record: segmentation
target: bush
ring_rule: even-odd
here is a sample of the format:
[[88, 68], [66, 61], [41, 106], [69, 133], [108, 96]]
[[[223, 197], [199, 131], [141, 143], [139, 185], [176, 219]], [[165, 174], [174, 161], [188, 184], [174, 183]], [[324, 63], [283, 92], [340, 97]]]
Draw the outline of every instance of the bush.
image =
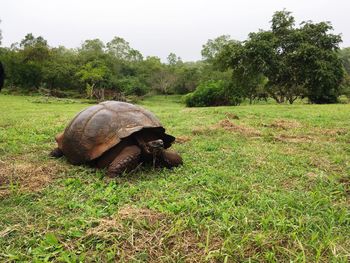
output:
[[195, 91], [186, 95], [185, 96], [185, 102], [188, 107], [198, 107], [213, 106], [234, 105], [238, 105], [242, 100], [240, 96], [239, 96], [234, 88], [231, 83], [227, 83], [223, 81], [214, 81], [210, 80], [212, 81], [207, 81], [199, 85]]
[[135, 77], [128, 77], [130, 78], [125, 78], [119, 81], [119, 85], [120, 85], [122, 90], [125, 94], [126, 95], [131, 95], [142, 96], [148, 93], [149, 91], [148, 87], [137, 78]]

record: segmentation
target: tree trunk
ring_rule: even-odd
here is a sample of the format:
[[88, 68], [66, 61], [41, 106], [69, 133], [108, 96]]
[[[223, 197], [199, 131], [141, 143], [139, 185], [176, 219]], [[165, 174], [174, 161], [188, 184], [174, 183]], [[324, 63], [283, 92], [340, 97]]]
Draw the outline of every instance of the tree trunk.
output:
[[103, 87], [101, 90], [101, 101], [104, 101], [105, 99], [105, 91]]

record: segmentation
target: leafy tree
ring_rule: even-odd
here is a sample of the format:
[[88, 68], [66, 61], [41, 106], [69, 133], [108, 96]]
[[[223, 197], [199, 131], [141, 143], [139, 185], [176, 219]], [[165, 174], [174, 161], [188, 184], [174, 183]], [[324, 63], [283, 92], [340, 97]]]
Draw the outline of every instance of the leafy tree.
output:
[[271, 23], [271, 30], [267, 31], [261, 31], [254, 33], [250, 33], [248, 39], [240, 45], [239, 43], [231, 43], [225, 47], [218, 56], [220, 63], [233, 69], [235, 79], [242, 85], [245, 81], [245, 94], [251, 98], [261, 84], [265, 82], [265, 89], [279, 104], [286, 100], [292, 103], [299, 97], [307, 96], [312, 103], [325, 103], [336, 102], [343, 76], [341, 63], [337, 55], [338, 45], [341, 40], [340, 36], [328, 33], [333, 28], [329, 23], [323, 22], [319, 23], [303, 22], [299, 28], [295, 28], [295, 21], [290, 12], [284, 10], [276, 12], [273, 16]]
[[337, 98], [340, 94], [340, 89], [344, 76], [343, 67], [337, 53], [341, 39], [340, 35], [336, 35], [327, 33], [333, 29], [330, 23], [326, 22], [315, 23], [307, 22], [298, 30], [302, 35], [303, 41], [297, 50], [299, 56], [297, 57], [301, 62], [297, 63], [302, 82], [307, 90], [307, 96], [312, 103], [332, 103], [337, 102]]
[[162, 94], [169, 94], [173, 93], [173, 88], [177, 80], [176, 75], [168, 69], [167, 68], [163, 68], [153, 74], [153, 76], [152, 81], [154, 90]]
[[167, 57], [167, 61], [170, 66], [174, 66], [182, 63], [182, 61], [180, 57], [179, 57], [174, 53], [170, 53]]
[[67, 49], [61, 45], [60, 47], [51, 49], [50, 52], [50, 58], [45, 64], [43, 68], [43, 81], [49, 89], [56, 89], [79, 88], [79, 78], [75, 75], [78, 70], [78, 59], [77, 53], [73, 50]]
[[4, 84], [5, 74], [3, 66], [1, 62], [0, 60], [0, 92]]
[[[0, 28], [0, 46], [2, 43], [2, 30]], [[1, 21], [0, 19], [0, 23], [1, 25]]]
[[91, 98], [94, 88], [101, 88], [102, 86], [103, 81], [105, 81], [109, 73], [108, 69], [103, 63], [99, 62], [89, 62], [83, 66], [76, 74], [80, 79], [86, 86], [87, 95]]
[[346, 95], [349, 99], [350, 97], [350, 47], [342, 49], [339, 51], [339, 55], [341, 59], [346, 73], [345, 76], [344, 80], [342, 84], [341, 94]]
[[[1, 60], [0, 63], [0, 92], [4, 84], [5, 74], [3, 66]], [[1, 46], [2, 36], [2, 32], [0, 28], [0, 44]], [[0, 22], [1, 24], [1, 19]]]
[[143, 58], [142, 54], [138, 51], [134, 49], [132, 49], [127, 41], [120, 37], [114, 37], [111, 41], [107, 43], [107, 52], [113, 56], [115, 58], [119, 60], [130, 61], [141, 61]]
[[197, 86], [199, 82], [200, 76], [200, 71], [198, 66], [194, 63], [184, 63], [183, 65], [178, 67], [175, 72], [176, 76], [177, 76], [176, 81], [173, 88], [174, 93], [179, 94], [185, 94], [191, 92], [193, 92]]
[[201, 53], [203, 58], [206, 62], [213, 64], [216, 64], [218, 56], [223, 50], [226, 46], [237, 43], [237, 41], [233, 40], [232, 40], [230, 35], [223, 35], [213, 39], [209, 39], [206, 44], [205, 43], [202, 47]]
[[15, 45], [13, 47], [13, 54], [9, 54], [8, 58], [10, 58], [11, 60], [10, 68], [11, 66], [9, 77], [12, 77], [12, 84], [27, 88], [38, 88], [42, 85], [43, 81], [43, 70], [45, 62], [49, 59], [50, 55], [49, 48], [47, 41], [40, 36], [36, 37], [31, 34], [27, 34], [23, 40], [21, 41], [19, 46]]
[[348, 75], [350, 75], [350, 47], [346, 47], [348, 48], [344, 48], [339, 51], [339, 55], [342, 61], [342, 63]]
[[119, 79], [119, 84], [123, 91], [124, 91], [125, 95], [131, 95], [142, 96], [146, 94], [149, 91], [148, 88], [139, 78], [135, 77], [127, 77], [120, 80]]

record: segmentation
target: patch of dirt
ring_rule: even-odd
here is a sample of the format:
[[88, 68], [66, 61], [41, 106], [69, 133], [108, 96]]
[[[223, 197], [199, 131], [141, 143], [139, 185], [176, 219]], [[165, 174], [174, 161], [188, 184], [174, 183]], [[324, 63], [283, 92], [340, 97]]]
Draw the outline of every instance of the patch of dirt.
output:
[[176, 137], [175, 143], [183, 144], [184, 143], [191, 141], [191, 137], [187, 136], [180, 136]]
[[328, 171], [332, 165], [331, 166], [331, 162], [327, 159], [319, 156], [311, 156], [310, 159], [310, 165], [321, 169], [324, 170]]
[[281, 134], [276, 136], [275, 135], [275, 140], [288, 143], [299, 143], [312, 142], [313, 140], [314, 139], [310, 136], [302, 135], [293, 135]]
[[225, 116], [230, 119], [238, 119], [236, 120], [240, 119], [239, 116], [233, 113], [227, 112], [225, 112]]
[[327, 172], [343, 172], [343, 168], [340, 166], [333, 163], [328, 159], [324, 157], [318, 156], [311, 156], [310, 159], [310, 165], [317, 168]]
[[146, 256], [146, 262], [163, 262], [164, 256], [181, 257], [181, 261], [190, 262], [204, 262], [206, 254], [211, 251], [220, 249], [222, 245], [222, 239], [217, 237], [210, 237], [208, 245], [206, 247], [207, 233], [205, 232], [199, 234], [184, 228], [181, 224], [174, 224], [169, 215], [145, 208], [139, 208], [127, 205], [119, 209], [118, 213], [114, 216], [110, 218], [105, 218], [98, 221], [98, 225], [88, 230], [84, 239], [93, 239], [98, 238], [115, 245], [118, 251], [115, 261], [129, 262], [135, 260], [140, 260], [141, 255]]
[[245, 136], [252, 137], [257, 137], [261, 136], [261, 132], [253, 128], [248, 126], [240, 125], [234, 123], [226, 119], [219, 122], [218, 125], [219, 127], [223, 128], [228, 131], [233, 132], [239, 133]]
[[214, 133], [217, 129], [214, 127], [194, 127], [192, 130], [192, 134], [195, 135], [209, 135]]
[[298, 121], [294, 120], [289, 120], [279, 119], [274, 121], [269, 125], [267, 125], [268, 127], [282, 129], [287, 130], [296, 128], [300, 128], [302, 126]]
[[18, 158], [9, 158], [4, 160], [0, 160], [0, 197], [10, 194], [11, 188], [15, 187], [19, 191], [30, 191], [34, 192], [39, 191], [45, 186], [53, 179], [54, 175], [63, 171], [63, 167], [56, 163], [52, 161], [48, 161], [44, 163], [39, 163], [36, 161], [31, 162], [29, 157], [27, 160], [25, 156]]
[[290, 155], [294, 156], [300, 154], [300, 152], [298, 148], [298, 146], [295, 146], [289, 145], [287, 146], [282, 148], [281, 146], [280, 149], [280, 154], [283, 155], [287, 155], [291, 156]]
[[318, 134], [330, 136], [334, 136], [345, 135], [349, 132], [348, 129], [343, 128], [333, 129], [323, 129], [319, 128], [321, 129], [316, 129], [316, 131]]

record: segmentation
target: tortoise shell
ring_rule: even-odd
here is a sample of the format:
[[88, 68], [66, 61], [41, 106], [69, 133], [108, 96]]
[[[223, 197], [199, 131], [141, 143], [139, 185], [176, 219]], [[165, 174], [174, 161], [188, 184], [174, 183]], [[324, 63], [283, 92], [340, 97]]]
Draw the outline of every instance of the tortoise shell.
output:
[[131, 135], [144, 129], [151, 129], [155, 131], [164, 142], [165, 148], [168, 148], [175, 139], [173, 136], [167, 135], [159, 120], [151, 112], [140, 107], [129, 103], [114, 101], [106, 101], [87, 108], [76, 115], [66, 128], [62, 136], [61, 140], [57, 140], [59, 147], [70, 162], [74, 164], [79, 164], [90, 161], [99, 157], [105, 152], [119, 143], [122, 139]]

